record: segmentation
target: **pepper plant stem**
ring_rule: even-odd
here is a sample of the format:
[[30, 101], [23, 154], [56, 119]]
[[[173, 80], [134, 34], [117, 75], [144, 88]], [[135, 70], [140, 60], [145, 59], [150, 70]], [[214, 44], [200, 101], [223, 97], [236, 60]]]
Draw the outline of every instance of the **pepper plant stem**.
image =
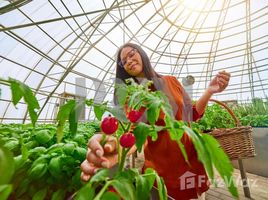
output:
[[103, 195], [103, 194], [107, 189], [112, 182], [113, 181], [107, 181], [100, 191], [94, 199], [95, 200], [100, 200], [102, 195]]
[[129, 152], [130, 148], [125, 149], [127, 148], [122, 148], [122, 154], [120, 164], [119, 162], [118, 172], [124, 171], [124, 166], [127, 154]]

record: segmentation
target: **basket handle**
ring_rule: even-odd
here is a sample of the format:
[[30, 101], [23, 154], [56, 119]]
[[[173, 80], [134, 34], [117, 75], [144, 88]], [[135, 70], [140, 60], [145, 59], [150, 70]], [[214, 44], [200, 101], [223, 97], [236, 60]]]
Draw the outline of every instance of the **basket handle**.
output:
[[212, 99], [210, 99], [208, 100], [216, 103], [220, 105], [226, 109], [232, 117], [234, 120], [237, 126], [240, 127], [241, 125], [240, 121], [238, 119], [234, 114], [232, 110], [224, 103], [218, 100]]

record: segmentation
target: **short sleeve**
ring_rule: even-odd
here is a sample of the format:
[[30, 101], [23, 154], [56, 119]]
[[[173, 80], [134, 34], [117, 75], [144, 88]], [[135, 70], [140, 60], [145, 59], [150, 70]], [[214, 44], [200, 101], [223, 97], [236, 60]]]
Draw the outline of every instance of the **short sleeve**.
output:
[[196, 105], [194, 104], [192, 105], [193, 115], [193, 121], [197, 121], [203, 117], [204, 113], [200, 114], [198, 113], [196, 109]]

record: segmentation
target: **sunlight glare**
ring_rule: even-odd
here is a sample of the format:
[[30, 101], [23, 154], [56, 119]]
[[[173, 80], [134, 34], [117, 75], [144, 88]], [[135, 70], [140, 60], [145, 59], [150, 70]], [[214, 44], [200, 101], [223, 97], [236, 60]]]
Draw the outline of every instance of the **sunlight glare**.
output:
[[187, 8], [191, 10], [197, 10], [202, 8], [206, 2], [208, 0], [184, 0], [182, 1], [181, 1], [183, 5]]

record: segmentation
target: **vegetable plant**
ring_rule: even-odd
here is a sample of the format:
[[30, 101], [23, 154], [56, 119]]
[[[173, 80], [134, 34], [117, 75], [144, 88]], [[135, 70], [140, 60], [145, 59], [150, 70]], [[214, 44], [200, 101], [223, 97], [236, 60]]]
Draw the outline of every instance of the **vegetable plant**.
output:
[[[188, 161], [188, 157], [181, 139], [183, 134], [187, 134], [191, 139], [197, 152], [198, 158], [204, 165], [210, 180], [214, 178], [213, 168], [217, 169], [223, 180], [227, 182], [229, 190], [234, 197], [238, 196], [232, 177], [233, 168], [228, 158], [218, 143], [212, 136], [199, 133], [197, 129], [191, 129], [182, 121], [175, 120], [167, 97], [159, 91], [150, 91], [150, 82], [145, 85], [138, 85], [133, 80], [129, 80], [128, 85], [117, 85], [117, 94], [119, 103], [119, 107], [109, 107], [107, 102], [101, 103], [96, 103], [91, 99], [78, 102], [74, 100], [70, 100], [60, 108], [57, 117], [57, 125], [36, 125], [38, 115], [37, 111], [39, 107], [38, 103], [30, 88], [23, 83], [13, 79], [5, 80], [1, 79], [0, 83], [10, 85], [12, 93], [12, 100], [15, 106], [23, 97], [27, 106], [33, 125], [0, 126], [0, 140], [4, 143], [4, 147], [13, 153], [15, 166], [15, 171], [11, 179], [12, 189], [9, 199], [62, 199], [76, 191], [74, 199], [118, 199], [122, 198], [129, 199], [148, 199], [154, 183], [158, 186], [159, 199], [167, 199], [167, 194], [163, 179], [152, 169], [147, 169], [144, 174], [139, 174], [138, 169], [124, 169], [126, 157], [134, 143], [140, 153], [147, 137], [151, 137], [153, 141], [157, 141], [159, 131], [164, 130], [168, 131], [172, 140], [176, 141], [186, 161]], [[80, 164], [85, 159], [87, 140], [93, 134], [86, 131], [77, 120], [83, 105], [93, 106], [95, 114], [98, 120], [102, 119], [104, 112], [108, 111], [112, 116], [103, 119], [100, 125], [95, 126], [105, 133], [116, 137], [118, 144], [118, 170], [112, 175], [108, 169], [99, 170], [83, 187], [80, 181]], [[164, 114], [165, 126], [159, 126], [155, 124], [159, 118], [160, 112]], [[7, 186], [7, 197], [11, 189]], [[103, 144], [106, 141], [104, 133]]]
[[[116, 111], [106, 105], [102, 107], [97, 105], [101, 110], [98, 117], [101, 117], [105, 110], [111, 112], [114, 116], [109, 116], [103, 119], [101, 124], [101, 128], [104, 132], [101, 144], [105, 143], [105, 139], [106, 135], [113, 135], [118, 140], [118, 168], [115, 174], [110, 174], [108, 169], [101, 169], [93, 176], [87, 184], [76, 193], [75, 199], [92, 199], [96, 200], [103, 199], [120, 199], [120, 198], [133, 200], [138, 199], [148, 199], [154, 183], [156, 182], [160, 199], [167, 199], [167, 191], [163, 179], [159, 177], [154, 169], [147, 169], [144, 174], [139, 174], [138, 169], [125, 169], [124, 165], [127, 154], [133, 146], [135, 144], [140, 153], [147, 137], [151, 137], [153, 141], [157, 140], [159, 131], [164, 130], [168, 130], [171, 139], [177, 142], [186, 161], [188, 161], [188, 157], [181, 139], [184, 133], [190, 137], [198, 154], [198, 159], [203, 163], [209, 177], [213, 180], [214, 176], [213, 168], [217, 169], [222, 178], [229, 183], [228, 186], [229, 190], [234, 197], [238, 197], [237, 189], [234, 184], [232, 177], [233, 168], [227, 156], [221, 148], [219, 144], [212, 136], [201, 134], [195, 129], [191, 129], [182, 121], [178, 121], [174, 119], [171, 107], [166, 96], [161, 91], [151, 91], [150, 86], [151, 82], [145, 85], [139, 85], [130, 79], [127, 85], [121, 85], [117, 86], [117, 95], [120, 107]], [[165, 126], [161, 126], [155, 125], [160, 115], [160, 111], [164, 113]], [[87, 104], [94, 106], [92, 102]], [[139, 120], [142, 118], [147, 120]]]
[[[87, 140], [96, 132], [95, 127], [99, 127], [99, 123], [93, 122], [89, 123], [79, 123], [76, 135], [70, 135], [68, 126], [64, 126], [64, 135], [61, 142], [57, 143], [56, 132], [57, 128], [55, 124], [36, 124], [34, 129], [31, 124], [0, 124], [0, 140], [3, 144], [3, 147], [10, 151], [13, 155], [15, 170], [10, 180], [9, 185], [12, 186], [8, 199], [31, 199], [42, 194], [46, 197], [40, 199], [62, 199], [67, 198], [82, 187], [82, 184], [80, 180], [80, 165], [85, 158], [87, 149]], [[5, 170], [0, 167], [1, 174], [7, 174]], [[12, 167], [9, 165], [8, 172], [12, 172]]]

